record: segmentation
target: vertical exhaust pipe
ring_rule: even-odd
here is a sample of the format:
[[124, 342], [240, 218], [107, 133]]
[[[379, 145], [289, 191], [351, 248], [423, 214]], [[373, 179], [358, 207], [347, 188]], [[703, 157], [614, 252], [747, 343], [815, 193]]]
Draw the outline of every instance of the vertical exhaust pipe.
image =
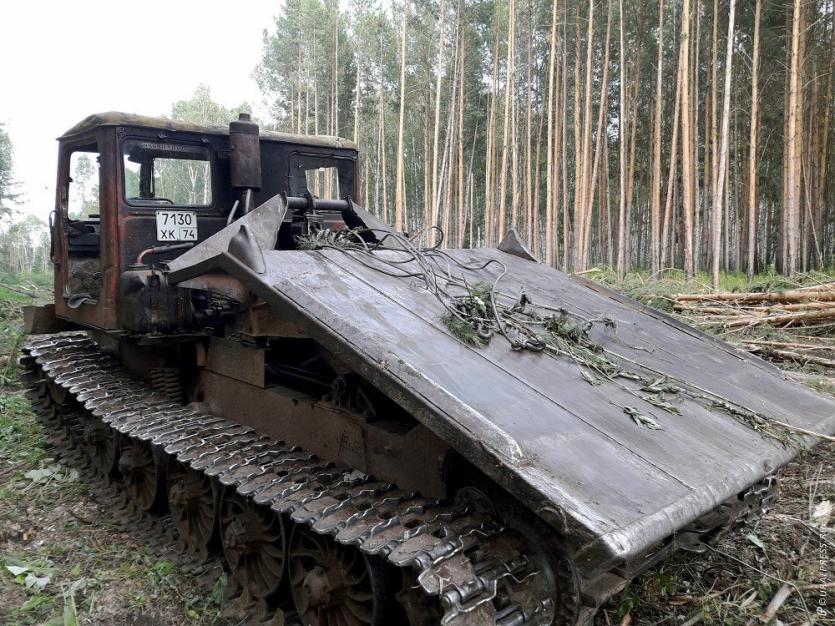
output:
[[238, 120], [229, 123], [229, 138], [231, 151], [230, 158], [230, 174], [231, 184], [240, 194], [241, 213], [246, 215], [252, 208], [252, 192], [261, 190], [261, 161], [258, 124], [251, 121], [250, 113], [240, 113]]

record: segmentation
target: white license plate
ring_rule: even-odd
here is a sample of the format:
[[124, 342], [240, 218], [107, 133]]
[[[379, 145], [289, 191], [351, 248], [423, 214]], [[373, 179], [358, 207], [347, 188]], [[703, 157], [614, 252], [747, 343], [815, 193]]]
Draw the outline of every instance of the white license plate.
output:
[[196, 241], [198, 238], [197, 221], [196, 212], [190, 211], [158, 210], [156, 214], [157, 240], [161, 242], [182, 241]]

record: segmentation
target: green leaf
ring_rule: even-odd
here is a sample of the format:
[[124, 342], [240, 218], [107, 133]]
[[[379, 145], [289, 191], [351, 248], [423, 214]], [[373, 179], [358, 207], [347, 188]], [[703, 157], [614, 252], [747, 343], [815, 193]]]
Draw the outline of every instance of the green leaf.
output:
[[658, 422], [652, 418], [642, 413], [638, 408], [626, 406], [628, 407], [623, 407], [624, 412], [631, 417], [634, 422], [638, 425], [653, 430], [661, 430], [662, 428]]
[[76, 606], [73, 593], [65, 594], [64, 600], [63, 621], [64, 626], [79, 626], [79, 624]]
[[766, 547], [762, 540], [756, 535], [752, 533], [750, 533], [745, 536], [750, 542], [765, 552]]
[[21, 606], [20, 611], [25, 612], [33, 610], [44, 604], [49, 604], [49, 597], [44, 595], [37, 594], [32, 596]]
[[586, 370], [581, 368], [580, 372], [583, 379], [590, 384], [595, 386], [600, 385], [600, 379], [596, 377]]
[[35, 591], [42, 591], [51, 580], [51, 576], [38, 576], [31, 572], [26, 575], [24, 582], [27, 589], [31, 589]]
[[678, 386], [665, 377], [661, 377], [642, 387], [642, 390], [651, 393], [657, 394], [666, 393], [670, 393], [674, 394], [679, 393], [680, 389]]
[[29, 479], [33, 482], [41, 484], [47, 482], [51, 478], [55, 476], [56, 472], [53, 468], [42, 468], [40, 469], [36, 469], [30, 470], [24, 473], [24, 477]]
[[681, 412], [679, 408], [664, 400], [660, 397], [652, 396], [640, 396], [647, 402], [672, 414], [681, 415]]
[[210, 597], [211, 602], [219, 606], [222, 604], [225, 590], [227, 585], [227, 575], [223, 572], [213, 586]]

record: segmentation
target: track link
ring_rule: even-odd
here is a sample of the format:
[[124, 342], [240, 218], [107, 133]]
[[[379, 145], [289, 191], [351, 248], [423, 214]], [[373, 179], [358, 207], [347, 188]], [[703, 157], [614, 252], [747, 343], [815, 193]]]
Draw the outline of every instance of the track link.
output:
[[[33, 401], [61, 448], [80, 458], [84, 455], [72, 452], [78, 429], [83, 429], [82, 417], [70, 413], [61, 420], [55, 414], [57, 408], [44, 398], [45, 380], [75, 400], [88, 413], [122, 435], [144, 441], [254, 503], [282, 514], [285, 519], [400, 568], [422, 598], [408, 600], [419, 609], [408, 612], [412, 626], [424, 626], [439, 621], [444, 626], [538, 626], [552, 623], [564, 611], [542, 581], [546, 576], [535, 567], [536, 559], [525, 553], [524, 543], [494, 519], [465, 506], [424, 498], [340, 465], [327, 462], [295, 446], [270, 439], [251, 428], [218, 416], [203, 414], [175, 402], [134, 379], [114, 360], [101, 352], [84, 331], [29, 337], [20, 359], [22, 377], [33, 390]], [[148, 521], [148, 526], [167, 537], [176, 532], [169, 518], [168, 523]], [[438, 618], [427, 618], [426, 607], [439, 606]]]

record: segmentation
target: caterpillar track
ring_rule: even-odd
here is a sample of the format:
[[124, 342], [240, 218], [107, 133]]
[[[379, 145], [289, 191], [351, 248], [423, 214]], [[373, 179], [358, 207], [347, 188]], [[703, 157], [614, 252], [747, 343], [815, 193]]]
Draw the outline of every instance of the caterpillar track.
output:
[[[317, 579], [307, 576], [300, 592], [293, 584], [294, 551], [305, 544], [324, 546], [323, 551], [359, 550], [372, 570], [380, 570], [376, 583], [399, 600], [390, 615], [411, 626], [447, 625], [456, 626], [515, 626], [573, 622], [578, 606], [575, 575], [569, 563], [553, 578], [538, 555], [530, 551], [525, 539], [473, 507], [424, 498], [345, 467], [324, 461], [296, 447], [264, 437], [252, 429], [221, 417], [209, 416], [174, 402], [132, 378], [122, 366], [101, 352], [83, 331], [30, 337], [20, 359], [22, 378], [30, 386], [33, 403], [63, 450], [86, 446], [90, 463], [99, 474], [130, 473], [143, 446], [150, 445], [157, 466], [163, 463], [211, 481], [223, 502], [266, 516], [275, 515], [278, 535], [272, 543], [281, 549], [280, 563], [290, 562], [290, 581], [297, 608], [304, 618], [311, 606], [336, 590], [316, 588]], [[250, 610], [250, 622], [263, 620], [267, 601], [252, 571], [239, 567], [247, 548], [236, 545], [234, 531], [227, 528], [224, 545], [227, 566], [246, 599], [259, 605], [259, 611]], [[377, 606], [365, 605], [359, 595], [344, 616], [314, 610], [320, 625], [381, 623]], [[189, 545], [190, 534], [169, 519], [144, 514], [143, 519], [156, 519], [157, 534], [170, 537], [177, 526], [180, 550], [198, 570], [205, 566], [205, 554]], [[141, 485], [126, 484], [134, 509], [153, 511], [161, 508]], [[178, 510], [176, 493], [169, 489], [170, 509]], [[280, 589], [278, 584], [270, 588], [270, 598]]]

